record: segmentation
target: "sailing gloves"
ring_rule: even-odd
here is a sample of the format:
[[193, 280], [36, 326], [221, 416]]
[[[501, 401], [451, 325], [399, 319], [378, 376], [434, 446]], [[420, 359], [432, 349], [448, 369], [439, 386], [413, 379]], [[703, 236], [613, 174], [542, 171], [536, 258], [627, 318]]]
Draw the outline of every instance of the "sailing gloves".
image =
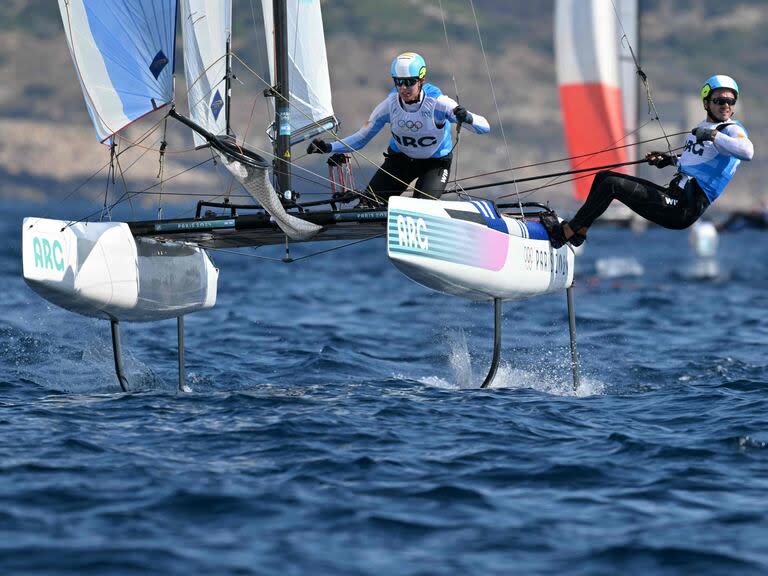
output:
[[649, 164], [658, 168], [662, 168], [677, 164], [677, 156], [670, 153], [652, 151], [648, 153], [645, 158], [648, 163]]
[[709, 128], [701, 127], [697, 127], [691, 131], [691, 134], [695, 136], [697, 143], [701, 143], [705, 141], [713, 141], [717, 131]]
[[464, 107], [459, 105], [453, 109], [453, 113], [458, 123], [462, 123], [473, 124], [473, 117], [471, 113]]
[[331, 144], [321, 139], [316, 139], [312, 140], [307, 149], [307, 154], [319, 153], [326, 154], [331, 152], [332, 148]]

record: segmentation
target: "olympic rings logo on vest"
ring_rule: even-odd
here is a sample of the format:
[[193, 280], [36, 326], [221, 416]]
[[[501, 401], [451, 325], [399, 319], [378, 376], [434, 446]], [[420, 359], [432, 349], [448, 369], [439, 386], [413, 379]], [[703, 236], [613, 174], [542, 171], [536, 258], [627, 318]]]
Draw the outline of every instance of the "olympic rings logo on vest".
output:
[[402, 120], [402, 119], [398, 121], [398, 127], [407, 129], [413, 132], [417, 132], [423, 128], [423, 123], [420, 121]]

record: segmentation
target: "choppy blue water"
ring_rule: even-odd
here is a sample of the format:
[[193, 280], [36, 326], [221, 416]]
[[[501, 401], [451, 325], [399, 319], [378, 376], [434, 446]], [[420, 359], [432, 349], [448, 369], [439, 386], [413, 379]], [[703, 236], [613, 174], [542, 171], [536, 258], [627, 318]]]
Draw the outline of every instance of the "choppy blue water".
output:
[[[690, 279], [691, 255], [686, 232], [595, 229], [577, 265], [576, 301], [583, 382], [578, 392], [571, 388], [565, 294], [505, 305], [503, 363], [492, 390], [478, 390], [491, 356], [492, 307], [432, 293], [408, 281], [387, 261], [383, 240], [288, 265], [220, 253], [219, 303], [213, 310], [186, 317], [187, 371], [193, 393], [176, 393], [175, 322], [122, 326], [131, 393], [121, 394], [113, 371], [108, 324], [53, 308], [28, 289], [20, 278], [20, 221], [22, 210], [6, 205], [0, 227], [3, 243], [0, 302], [0, 571], [4, 574], [597, 574], [765, 574], [768, 570], [768, 368], [768, 263], [765, 233], [745, 231], [721, 237], [717, 280]], [[607, 278], [626, 266], [645, 270], [634, 277]]]

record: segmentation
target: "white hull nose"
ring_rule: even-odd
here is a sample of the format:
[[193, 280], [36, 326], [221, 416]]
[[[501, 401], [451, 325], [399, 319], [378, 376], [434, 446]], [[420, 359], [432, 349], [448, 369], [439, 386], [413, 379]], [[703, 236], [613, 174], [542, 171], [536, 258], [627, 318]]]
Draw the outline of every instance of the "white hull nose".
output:
[[44, 298], [56, 305], [82, 315], [128, 321], [151, 321], [176, 317], [213, 306], [216, 300], [218, 272], [203, 249], [177, 242], [160, 242], [148, 239], [134, 238], [127, 223], [77, 223], [70, 226], [66, 221], [35, 218], [24, 218], [22, 241], [23, 275], [29, 286]]
[[567, 246], [554, 250], [541, 223], [499, 215], [491, 203], [483, 201], [440, 201], [391, 196], [388, 211], [388, 254], [392, 262], [407, 276], [418, 283], [434, 290], [475, 300], [519, 300], [566, 289], [573, 283], [574, 253]]

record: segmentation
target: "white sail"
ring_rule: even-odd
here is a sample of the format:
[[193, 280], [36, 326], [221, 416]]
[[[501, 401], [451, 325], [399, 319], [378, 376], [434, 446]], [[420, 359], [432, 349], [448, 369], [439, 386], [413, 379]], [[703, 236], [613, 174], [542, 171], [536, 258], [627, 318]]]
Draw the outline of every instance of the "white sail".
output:
[[125, 0], [121, 2], [101, 2], [85, 0], [59, 0], [59, 6], [71, 55], [83, 90], [85, 101], [99, 140], [104, 141], [138, 118], [170, 102], [173, 94], [174, 44], [176, 13], [176, 0]]
[[[215, 135], [224, 135], [227, 130], [226, 57], [227, 44], [231, 37], [232, 0], [181, 0], [181, 12], [184, 46], [184, 64], [188, 92], [187, 97], [190, 116], [198, 124]], [[194, 139], [196, 146], [206, 145], [206, 140], [195, 132]]]
[[[287, 24], [291, 113], [290, 122], [292, 143], [298, 142], [335, 126], [320, 0], [287, 0]], [[262, 0], [267, 56], [271, 84], [275, 85], [275, 71], [273, 5], [272, 0]]]

